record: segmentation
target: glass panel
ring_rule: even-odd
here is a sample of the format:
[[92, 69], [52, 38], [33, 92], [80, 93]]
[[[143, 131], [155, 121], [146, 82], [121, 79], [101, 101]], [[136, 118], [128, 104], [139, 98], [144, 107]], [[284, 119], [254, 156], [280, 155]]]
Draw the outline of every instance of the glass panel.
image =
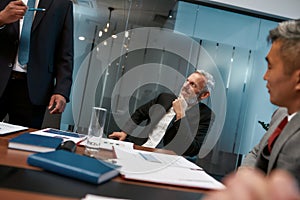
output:
[[257, 121], [268, 122], [276, 106], [270, 105], [263, 78], [266, 64], [264, 58], [269, 48], [265, 38], [269, 30], [276, 26], [275, 22], [222, 10], [181, 1], [167, 0], [138, 0], [134, 1], [122, 0], [107, 1], [103, 0], [74, 0], [75, 38], [75, 62], [73, 78], [74, 82], [71, 95], [71, 100], [62, 116], [61, 129], [72, 129], [78, 132], [86, 133], [90, 117], [92, 106], [104, 107], [109, 111], [105, 131], [106, 135], [120, 128], [136, 108], [163, 92], [178, 94], [182, 84], [188, 75], [197, 68], [205, 69], [214, 75], [216, 80], [216, 87], [210, 98], [204, 101], [215, 112], [216, 118], [213, 129], [208, 135], [196, 162], [209, 172], [222, 176], [234, 170], [238, 165], [243, 155], [247, 153], [259, 140], [265, 131]]

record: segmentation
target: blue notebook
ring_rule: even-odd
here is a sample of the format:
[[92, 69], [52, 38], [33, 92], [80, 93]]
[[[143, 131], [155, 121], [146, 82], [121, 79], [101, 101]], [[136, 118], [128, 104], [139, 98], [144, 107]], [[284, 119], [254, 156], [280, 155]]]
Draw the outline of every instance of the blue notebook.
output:
[[108, 180], [118, 175], [120, 166], [119, 166], [89, 157], [85, 156], [62, 150], [56, 150], [56, 151], [44, 153], [38, 153], [30, 155], [27, 160], [28, 164], [34, 166], [39, 167], [45, 170], [84, 181], [96, 184], [99, 184]]
[[9, 148], [21, 150], [36, 152], [47, 152], [55, 150], [62, 144], [63, 140], [62, 138], [58, 138], [45, 136], [27, 133], [25, 133], [9, 140], [8, 147]]

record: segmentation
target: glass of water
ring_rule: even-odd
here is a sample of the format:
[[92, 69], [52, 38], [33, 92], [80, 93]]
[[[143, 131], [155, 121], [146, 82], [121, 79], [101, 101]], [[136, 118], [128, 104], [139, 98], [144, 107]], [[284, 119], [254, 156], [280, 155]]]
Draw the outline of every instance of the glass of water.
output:
[[107, 110], [104, 108], [97, 107], [93, 107], [90, 122], [88, 132], [87, 141], [86, 145], [85, 152], [87, 155], [92, 156], [98, 152], [100, 148], [101, 139], [103, 135], [103, 131], [105, 123]]

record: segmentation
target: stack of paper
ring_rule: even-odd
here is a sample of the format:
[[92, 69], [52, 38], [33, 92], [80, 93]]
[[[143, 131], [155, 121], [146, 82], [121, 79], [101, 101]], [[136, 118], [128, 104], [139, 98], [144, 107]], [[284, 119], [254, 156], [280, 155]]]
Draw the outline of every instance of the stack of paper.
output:
[[209, 175], [200, 167], [181, 156], [164, 154], [152, 152], [148, 152], [136, 150], [129, 150], [116, 147], [114, 148], [117, 158], [116, 160], [117, 164], [121, 166], [121, 173], [126, 179], [130, 179], [172, 185], [188, 187], [207, 189], [221, 189], [225, 188], [224, 185]]
[[11, 124], [3, 122], [0, 122], [0, 135], [3, 135], [19, 131], [26, 130], [29, 128], [27, 127], [16, 125]]

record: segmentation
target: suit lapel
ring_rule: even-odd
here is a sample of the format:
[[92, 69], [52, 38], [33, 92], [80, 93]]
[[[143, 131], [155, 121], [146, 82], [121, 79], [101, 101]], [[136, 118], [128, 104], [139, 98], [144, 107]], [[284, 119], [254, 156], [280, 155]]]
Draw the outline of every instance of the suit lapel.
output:
[[50, 7], [51, 3], [52, 5], [53, 0], [40, 0], [39, 3], [38, 7], [40, 8], [44, 8], [47, 10], [44, 12], [36, 12], [36, 14], [33, 22], [32, 29], [33, 32], [41, 21], [44, 16]]
[[[163, 117], [169, 110], [172, 106], [172, 103], [175, 98], [176, 100], [176, 96], [171, 94], [164, 94], [163, 93], [156, 103], [159, 105], [153, 105], [153, 107], [151, 109], [151, 114], [149, 113], [151, 117], [150, 123], [152, 123], [145, 127], [144, 132], [147, 133], [151, 132], [153, 129]], [[161, 106], [164, 108], [163, 110], [161, 107]]]
[[268, 141], [268, 140], [271, 135], [275, 130], [284, 117], [288, 115], [287, 112], [288, 111], [284, 108], [279, 108], [274, 114], [272, 117], [271, 123], [270, 126], [268, 130], [261, 140], [260, 148], [260, 152], [259, 150], [258, 155], [261, 155], [264, 148], [267, 145]]
[[283, 146], [291, 136], [292, 136], [299, 130], [300, 112], [298, 112], [291, 120], [286, 126], [283, 130], [281, 134], [279, 135], [277, 140], [276, 140], [271, 153], [268, 168], [268, 173], [271, 171], [278, 156]]
[[18, 34], [18, 38], [19, 38], [20, 32], [20, 21], [16, 21], [18, 22], [13, 23], [13, 27], [14, 31]]
[[259, 155], [261, 155], [263, 150], [264, 150], [264, 147], [267, 146], [269, 137], [270, 137], [277, 127], [280, 122], [284, 117], [285, 116], [281, 116], [279, 117], [275, 120], [273, 124], [275, 125], [271, 126], [270, 127], [269, 129], [263, 138], [262, 139], [262, 145], [258, 154]]

